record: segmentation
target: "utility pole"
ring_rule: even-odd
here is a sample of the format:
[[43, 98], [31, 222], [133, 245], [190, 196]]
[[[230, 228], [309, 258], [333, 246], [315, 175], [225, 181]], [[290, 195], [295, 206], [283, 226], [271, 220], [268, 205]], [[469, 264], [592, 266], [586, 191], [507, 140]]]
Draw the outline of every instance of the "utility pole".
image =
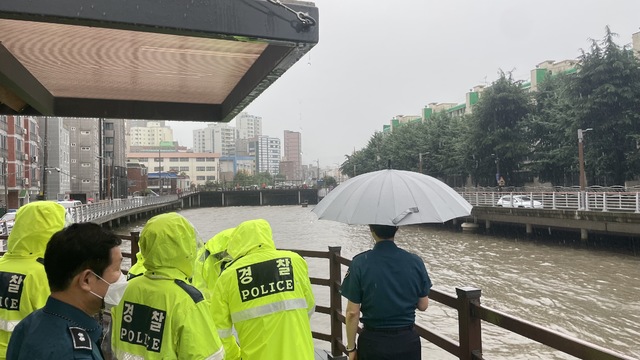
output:
[[7, 213], [9, 208], [8, 201], [9, 203], [8, 190], [8, 165], [7, 158], [5, 155], [3, 158], [3, 172], [4, 188], [5, 206], [5, 210]]
[[112, 163], [108, 164], [108, 168], [107, 187], [107, 198], [109, 199], [113, 199], [112, 196], [111, 185], [112, 187], [111, 179], [112, 181], [111, 175], [112, 177], [112, 168], [111, 164], [113, 163], [113, 159], [111, 158], [107, 158], [111, 160], [111, 162]]
[[[48, 151], [48, 117], [44, 117], [44, 136], [43, 153], [42, 176], [42, 183], [40, 187], [40, 200], [47, 200], [47, 173]], [[5, 180], [5, 189], [6, 187], [6, 178]]]
[[158, 177], [159, 185], [159, 195], [162, 195], [162, 168], [161, 149], [161, 144], [159, 144], [158, 155], [159, 155], [158, 159], [159, 171], [159, 179]]
[[99, 118], [99, 124], [98, 128], [99, 134], [99, 147], [98, 151], [101, 156], [98, 156], [99, 162], [99, 199], [105, 199], [104, 182], [104, 163], [103, 140], [103, 118]]

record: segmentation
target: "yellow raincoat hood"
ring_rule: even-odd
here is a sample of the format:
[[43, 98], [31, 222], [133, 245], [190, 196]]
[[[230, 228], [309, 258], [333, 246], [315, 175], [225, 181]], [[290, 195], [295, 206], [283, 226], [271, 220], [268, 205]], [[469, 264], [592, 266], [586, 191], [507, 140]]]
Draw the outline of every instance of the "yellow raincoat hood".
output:
[[19, 208], [16, 214], [14, 226], [8, 238], [8, 254], [22, 256], [32, 256], [43, 257], [48, 243], [53, 234], [63, 229], [65, 225], [66, 209], [61, 205], [52, 201], [39, 201], [30, 203]]
[[140, 237], [140, 248], [144, 262], [144, 266], [148, 271], [157, 272], [164, 274], [171, 273], [171, 269], [176, 269], [183, 273], [189, 279], [193, 274], [197, 252], [197, 239], [195, 230], [191, 223], [182, 216], [176, 213], [168, 213], [156, 216], [152, 218], [147, 222], [142, 231]]
[[219, 260], [227, 254], [219, 254], [227, 251], [227, 247], [235, 228], [230, 228], [222, 231], [218, 233], [214, 236], [205, 244], [205, 248], [209, 251], [210, 256], [215, 256]]
[[272, 238], [272, 231], [268, 221], [261, 219], [252, 220], [246, 221], [237, 226], [229, 241], [227, 251], [231, 259], [235, 260], [252, 252], [258, 249], [264, 249], [275, 250], [275, 245]]

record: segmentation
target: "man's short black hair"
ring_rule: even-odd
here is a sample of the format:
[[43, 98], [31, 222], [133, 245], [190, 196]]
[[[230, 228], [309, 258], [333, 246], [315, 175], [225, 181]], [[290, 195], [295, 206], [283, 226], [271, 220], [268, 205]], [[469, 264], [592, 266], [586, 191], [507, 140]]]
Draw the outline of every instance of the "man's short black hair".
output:
[[393, 239], [398, 228], [398, 227], [394, 226], [382, 225], [372, 224], [370, 225], [369, 226], [371, 231], [375, 233], [378, 238], [382, 239]]
[[44, 258], [44, 266], [51, 291], [63, 291], [68, 287], [75, 276], [85, 269], [89, 269], [101, 276], [111, 262], [111, 249], [122, 244], [122, 240], [118, 236], [94, 223], [76, 223], [54, 234], [46, 247]]

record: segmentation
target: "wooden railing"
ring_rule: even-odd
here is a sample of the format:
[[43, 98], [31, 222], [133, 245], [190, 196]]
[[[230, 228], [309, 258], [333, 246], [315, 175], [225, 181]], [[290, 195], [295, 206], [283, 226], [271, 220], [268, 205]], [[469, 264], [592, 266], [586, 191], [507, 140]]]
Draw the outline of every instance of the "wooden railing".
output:
[[[480, 304], [481, 290], [474, 288], [464, 287], [456, 289], [456, 297], [447, 294], [434, 289], [430, 290], [429, 299], [457, 310], [458, 314], [459, 342], [436, 333], [419, 324], [415, 324], [415, 328], [420, 337], [430, 342], [460, 359], [469, 360], [483, 359], [482, 354], [482, 321], [486, 322], [581, 359], [604, 360], [612, 360], [617, 359], [632, 360], [633, 358], [557, 332], [484, 306]], [[316, 305], [316, 312], [325, 314], [330, 316], [330, 334], [313, 332], [314, 338], [330, 342], [331, 346], [330, 359], [346, 359], [342, 328], [346, 318], [342, 312], [342, 301], [339, 291], [342, 277], [341, 272], [341, 267], [350, 265], [352, 261], [340, 256], [340, 247], [330, 247], [328, 251], [292, 250], [304, 257], [328, 259], [330, 279], [326, 279], [311, 277], [311, 283], [316, 285], [329, 286], [330, 290], [330, 307]]]
[[[419, 336], [460, 359], [467, 360], [482, 360], [482, 325], [483, 321], [581, 359], [600, 360], [633, 360], [633, 358], [549, 329], [485, 306], [480, 304], [481, 290], [476, 288], [462, 287], [456, 289], [456, 297], [434, 289], [430, 290], [429, 299], [457, 310], [459, 338], [458, 342], [436, 333], [419, 324], [414, 325]], [[342, 300], [339, 292], [342, 278], [342, 266], [350, 266], [352, 261], [340, 255], [341, 247], [329, 247], [328, 251], [292, 250], [304, 257], [329, 260], [329, 279], [310, 277], [311, 283], [315, 285], [328, 286], [330, 291], [329, 306], [316, 304], [316, 312], [328, 315], [330, 320], [329, 333], [312, 331], [313, 338], [329, 342], [331, 346], [331, 353], [329, 359], [347, 359], [342, 335], [345, 317], [342, 311]], [[135, 264], [138, 250], [139, 232], [131, 232], [130, 235], [121, 235], [122, 239], [130, 242], [130, 252], [123, 252], [123, 257], [131, 258], [131, 265]], [[0, 239], [4, 240], [8, 237], [4, 234]]]

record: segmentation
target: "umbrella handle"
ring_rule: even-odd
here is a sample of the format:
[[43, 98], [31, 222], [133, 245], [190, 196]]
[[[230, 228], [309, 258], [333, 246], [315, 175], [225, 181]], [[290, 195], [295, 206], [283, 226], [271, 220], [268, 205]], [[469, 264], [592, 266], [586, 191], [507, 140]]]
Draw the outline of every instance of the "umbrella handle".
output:
[[393, 224], [397, 225], [400, 222], [407, 216], [410, 214], [419, 212], [419, 210], [417, 207], [413, 207], [404, 211], [392, 220]]

